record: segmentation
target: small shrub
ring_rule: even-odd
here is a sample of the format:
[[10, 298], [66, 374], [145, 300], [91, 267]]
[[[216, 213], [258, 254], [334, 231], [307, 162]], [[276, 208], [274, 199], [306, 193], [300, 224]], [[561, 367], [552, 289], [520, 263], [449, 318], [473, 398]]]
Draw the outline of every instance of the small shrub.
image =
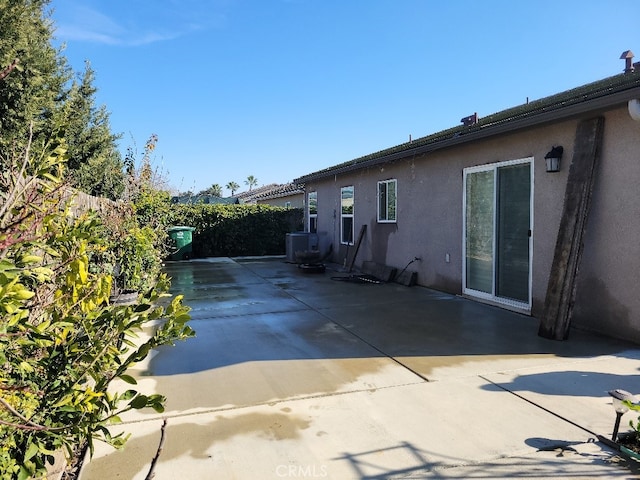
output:
[[94, 268], [113, 276], [113, 293], [132, 292], [143, 292], [153, 286], [161, 270], [161, 254], [156, 247], [157, 241], [157, 233], [149, 226], [139, 226], [131, 208], [120, 208], [101, 215], [102, 222], [101, 231], [103, 242], [103, 248], [98, 251], [93, 259]]
[[[1, 177], [0, 239], [0, 480], [23, 479], [44, 474], [47, 463], [51, 463], [53, 452], [62, 448], [71, 456], [75, 447], [87, 441], [92, 452], [94, 440], [99, 439], [119, 448], [126, 442], [127, 435], [112, 436], [108, 426], [119, 422], [119, 415], [131, 409], [152, 408], [162, 412], [164, 399], [162, 395], [143, 395], [135, 389], [135, 380], [126, 374], [127, 368], [146, 357], [153, 348], [191, 337], [194, 333], [186, 323], [189, 319], [188, 308], [182, 305], [182, 297], [166, 298], [169, 285], [167, 277], [148, 278], [149, 287], [134, 305], [115, 306], [108, 303], [114, 277], [94, 262], [109, 250], [111, 242], [104, 237], [105, 226], [95, 214], [71, 215], [63, 194], [62, 182], [66, 153], [62, 139], [57, 138], [32, 155], [28, 147], [22, 160], [13, 159], [9, 173]], [[140, 346], [132, 340], [149, 321], [162, 320], [155, 333]], [[136, 235], [132, 246], [125, 242], [123, 249], [135, 251], [148, 240], [146, 231], [140, 228], [140, 238]], [[134, 386], [124, 392], [114, 393], [108, 387], [118, 378]]]

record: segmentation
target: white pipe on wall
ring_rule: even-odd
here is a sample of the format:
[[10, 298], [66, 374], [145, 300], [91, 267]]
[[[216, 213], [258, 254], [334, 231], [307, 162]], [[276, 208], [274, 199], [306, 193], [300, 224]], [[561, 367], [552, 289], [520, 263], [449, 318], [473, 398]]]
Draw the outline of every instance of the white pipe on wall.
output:
[[629, 113], [632, 119], [636, 121], [640, 121], [640, 99], [633, 99], [628, 101], [628, 107]]

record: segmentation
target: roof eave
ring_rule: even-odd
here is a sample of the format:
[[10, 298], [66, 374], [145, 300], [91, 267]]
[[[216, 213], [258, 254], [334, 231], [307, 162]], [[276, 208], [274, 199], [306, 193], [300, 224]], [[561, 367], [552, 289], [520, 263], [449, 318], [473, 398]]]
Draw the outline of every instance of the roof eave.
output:
[[587, 113], [594, 114], [620, 106], [631, 99], [640, 98], [640, 87], [636, 87], [604, 96], [526, 116], [522, 118], [483, 126], [478, 129], [467, 132], [462, 132], [458, 135], [431, 143], [363, 161], [350, 164], [343, 164], [337, 167], [310, 174], [294, 179], [294, 183], [304, 183], [311, 182], [335, 175], [342, 174], [407, 158], [412, 157], [439, 150], [524, 129], [565, 120], [581, 116]]

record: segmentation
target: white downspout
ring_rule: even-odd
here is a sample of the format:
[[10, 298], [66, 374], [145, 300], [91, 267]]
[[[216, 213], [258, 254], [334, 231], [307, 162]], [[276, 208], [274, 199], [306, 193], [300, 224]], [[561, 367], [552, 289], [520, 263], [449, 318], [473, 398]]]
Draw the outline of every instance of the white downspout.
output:
[[640, 99], [633, 99], [628, 101], [628, 110], [630, 115], [632, 119], [636, 121], [640, 121]]

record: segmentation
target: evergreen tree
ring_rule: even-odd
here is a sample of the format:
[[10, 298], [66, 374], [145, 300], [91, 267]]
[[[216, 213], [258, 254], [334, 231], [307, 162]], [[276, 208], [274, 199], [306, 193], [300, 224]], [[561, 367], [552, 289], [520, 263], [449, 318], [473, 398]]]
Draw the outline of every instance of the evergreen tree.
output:
[[109, 114], [104, 105], [98, 108], [95, 105], [95, 95], [97, 90], [94, 86], [95, 74], [87, 61], [83, 77], [80, 83], [74, 81], [70, 89], [63, 107], [63, 121], [66, 126], [66, 135], [69, 157], [68, 165], [72, 183], [79, 189], [93, 195], [116, 199], [120, 197], [124, 189], [124, 181], [123, 164], [116, 143], [119, 137], [112, 133], [109, 121]]
[[[0, 82], [0, 151], [8, 152], [25, 146], [30, 126], [33, 122], [34, 144], [57, 127], [53, 119], [57, 106], [64, 97], [64, 87], [70, 77], [70, 71], [65, 58], [52, 45], [52, 22], [50, 18], [50, 12], [46, 10], [50, 0], [0, 0], [0, 69], [5, 75]], [[0, 166], [4, 165], [1, 158]]]
[[63, 134], [69, 146], [69, 178], [76, 187], [91, 194], [117, 199], [125, 188], [120, 155], [116, 147], [117, 136], [111, 133], [109, 115], [104, 106], [99, 108], [95, 106], [94, 74], [87, 63], [82, 81], [69, 84], [73, 73], [61, 51], [52, 46], [53, 34], [53, 24], [48, 6], [51, 0], [0, 0], [0, 170], [4, 170], [11, 151], [23, 151], [31, 128], [33, 129], [33, 144], [38, 145], [53, 132], [64, 126]]

